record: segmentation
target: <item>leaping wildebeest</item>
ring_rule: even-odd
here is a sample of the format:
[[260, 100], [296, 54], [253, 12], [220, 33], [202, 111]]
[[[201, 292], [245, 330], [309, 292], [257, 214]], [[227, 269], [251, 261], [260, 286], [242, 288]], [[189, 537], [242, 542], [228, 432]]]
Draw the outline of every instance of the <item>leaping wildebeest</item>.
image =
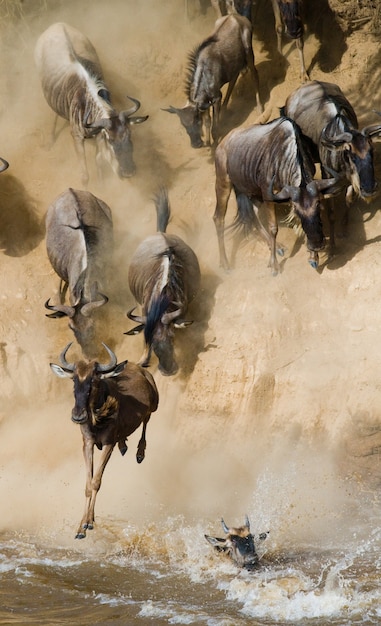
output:
[[[356, 195], [368, 202], [373, 199], [376, 191], [376, 183], [374, 171], [372, 137], [381, 134], [381, 124], [377, 123], [366, 127], [360, 130], [356, 114], [352, 106], [337, 84], [319, 81], [314, 81], [301, 86], [289, 95], [281, 111], [296, 122], [305, 136], [311, 139], [315, 160], [321, 163], [323, 175], [327, 176], [333, 171], [343, 176], [346, 180], [346, 208], [343, 218], [343, 227], [345, 232], [348, 220], [348, 213]], [[330, 231], [331, 248], [334, 246], [334, 219], [333, 208], [329, 205]]]
[[[218, 240], [221, 266], [226, 269], [230, 269], [224, 243], [225, 219], [228, 202], [232, 188], [234, 188], [238, 209], [235, 223], [237, 228], [243, 227], [248, 231], [253, 230], [256, 223], [270, 250], [270, 266], [274, 275], [278, 274], [279, 266], [276, 255], [276, 239], [278, 227], [274, 203], [291, 202], [293, 214], [299, 218], [307, 240], [307, 247], [310, 253], [309, 262], [316, 270], [318, 263], [318, 252], [324, 248], [325, 242], [320, 212], [320, 204], [324, 194], [331, 193], [339, 183], [337, 178], [314, 180], [315, 165], [307, 144], [296, 123], [284, 116], [266, 124], [234, 129], [225, 137], [217, 147], [215, 155], [216, 179], [216, 206], [214, 217]], [[259, 215], [258, 202], [265, 204], [268, 230], [263, 226]]]
[[[142, 462], [145, 456], [146, 442], [146, 427], [152, 413], [158, 408], [158, 391], [151, 373], [136, 364], [125, 361], [118, 364], [116, 356], [108, 346], [103, 344], [110, 357], [109, 363], [103, 364], [94, 361], [86, 362], [81, 360], [74, 363], [67, 363], [66, 354], [71, 345], [70, 342], [60, 354], [61, 365], [50, 363], [53, 373], [62, 378], [72, 378], [74, 385], [74, 395], [75, 403], [71, 417], [73, 422], [80, 425], [83, 439], [83, 451], [86, 469], [86, 500], [85, 511], [75, 538], [81, 539], [86, 536], [86, 531], [93, 529], [96, 497], [101, 485], [103, 473], [117, 443], [122, 456], [127, 452], [126, 440], [142, 423], [142, 434], [138, 444], [136, 458], [138, 463]], [[98, 467], [94, 472], [94, 445], [101, 451]]]
[[[259, 561], [255, 546], [254, 537], [250, 530], [250, 523], [247, 515], [244, 525], [239, 527], [228, 527], [222, 518], [221, 520], [222, 528], [227, 536], [222, 538], [204, 535], [206, 540], [219, 552], [225, 553], [232, 559], [234, 563], [240, 567], [250, 570], [254, 569], [258, 565]], [[257, 537], [261, 540], [265, 540], [270, 532], [263, 532]]]
[[[110, 92], [105, 82], [99, 58], [91, 42], [79, 31], [65, 23], [55, 23], [39, 36], [35, 49], [35, 60], [40, 76], [44, 95], [49, 105], [57, 115], [69, 121], [75, 148], [80, 162], [83, 184], [87, 185], [89, 177], [84, 146], [84, 140], [95, 136], [97, 148], [96, 160], [100, 174], [103, 160], [108, 162], [121, 179], [133, 176], [136, 168], [133, 158], [133, 146], [131, 138], [131, 126], [145, 121], [149, 116], [133, 116], [140, 106], [138, 99], [127, 97], [134, 103], [130, 108], [118, 113], [112, 105]], [[56, 116], [53, 132], [53, 139], [57, 120]]]
[[271, 0], [275, 19], [275, 26], [277, 37], [277, 42], [278, 52], [282, 55], [282, 37], [285, 30], [290, 38], [294, 40], [299, 54], [301, 71], [300, 73], [302, 81], [309, 81], [309, 76], [305, 67], [304, 52], [304, 29], [302, 17], [302, 0]]
[[[219, 132], [218, 127], [221, 107], [226, 107], [230, 98], [232, 91], [241, 72], [247, 67], [251, 75], [258, 106], [262, 112], [262, 106], [259, 94], [259, 82], [257, 70], [255, 66], [252, 42], [252, 26], [248, 19], [239, 15], [229, 15], [216, 20], [214, 32], [190, 53], [186, 88], [187, 104], [181, 108], [170, 107], [164, 110], [178, 115], [182, 124], [189, 136], [192, 148], [199, 148], [205, 145], [210, 145], [212, 136], [214, 142], [218, 140]], [[221, 87], [228, 83], [227, 90], [222, 103]], [[210, 114], [211, 108], [213, 112], [212, 121]]]
[[174, 334], [176, 328], [183, 328], [193, 322], [184, 319], [188, 306], [198, 291], [200, 283], [200, 269], [196, 254], [178, 235], [165, 233], [170, 216], [170, 208], [166, 190], [162, 188], [155, 198], [157, 217], [157, 233], [144, 239], [138, 247], [131, 260], [128, 277], [130, 290], [142, 309], [142, 316], [133, 314], [134, 308], [127, 314], [130, 319], [140, 324], [125, 334], [131, 335], [136, 334], [144, 329], [145, 351], [140, 363], [143, 367], [148, 367], [152, 351], [158, 356], [160, 372], [165, 375], [174, 375], [178, 370], [174, 352]]
[[[113, 227], [111, 211], [107, 204], [89, 192], [69, 188], [57, 197], [49, 206], [46, 216], [46, 241], [47, 255], [54, 270], [60, 278], [60, 303], [54, 305], [50, 304], [50, 299], [45, 303], [46, 308], [54, 312], [48, 317], [58, 317], [67, 316], [70, 320], [70, 326], [85, 355], [92, 355], [95, 332], [92, 314], [94, 310], [107, 302], [108, 298], [98, 291], [107, 276], [113, 251]], [[65, 304], [65, 296], [69, 289], [70, 304]]]

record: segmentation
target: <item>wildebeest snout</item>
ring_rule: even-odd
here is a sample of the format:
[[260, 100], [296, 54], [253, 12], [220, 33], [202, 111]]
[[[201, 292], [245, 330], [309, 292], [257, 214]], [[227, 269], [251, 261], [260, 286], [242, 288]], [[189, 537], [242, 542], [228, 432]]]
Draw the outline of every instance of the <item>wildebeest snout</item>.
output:
[[88, 417], [86, 409], [82, 409], [82, 410], [78, 412], [75, 408], [73, 408], [71, 416], [72, 421], [77, 424], [82, 424], [86, 422]]

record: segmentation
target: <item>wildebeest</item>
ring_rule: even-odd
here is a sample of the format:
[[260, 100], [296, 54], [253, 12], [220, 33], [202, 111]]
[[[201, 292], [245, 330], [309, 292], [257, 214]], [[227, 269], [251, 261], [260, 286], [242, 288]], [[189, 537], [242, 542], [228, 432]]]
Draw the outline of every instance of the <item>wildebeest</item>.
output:
[[[49, 299], [46, 303], [45, 307], [54, 312], [49, 317], [59, 317], [66, 316], [70, 318], [70, 326], [85, 355], [90, 355], [93, 348], [94, 330], [93, 310], [107, 302], [107, 297], [98, 291], [107, 274], [113, 250], [113, 228], [111, 210], [104, 202], [89, 192], [69, 188], [57, 197], [49, 206], [46, 216], [46, 245], [48, 257], [53, 268], [61, 279], [59, 304], [51, 305]], [[69, 290], [70, 304], [64, 304], [67, 289]]]
[[96, 136], [97, 144], [97, 154], [96, 159], [99, 171], [103, 160], [107, 160], [118, 175], [123, 178], [132, 176], [135, 172], [131, 134], [131, 126], [145, 121], [148, 116], [133, 116], [140, 106], [138, 99], [128, 97], [134, 103], [129, 109], [117, 113], [111, 102], [111, 95], [103, 77], [103, 73], [98, 56], [92, 44], [82, 33], [65, 23], [54, 23], [38, 39], [35, 50], [35, 60], [40, 76], [44, 95], [49, 105], [57, 115], [69, 121], [76, 151], [80, 161], [82, 173], [82, 181], [85, 186], [89, 179], [84, 146], [84, 140]]
[[[323, 175], [327, 176], [333, 171], [343, 175], [347, 180], [346, 207], [343, 222], [344, 230], [347, 225], [348, 211], [356, 194], [366, 201], [371, 200], [374, 196], [376, 189], [373, 160], [372, 136], [381, 134], [381, 124], [377, 123], [359, 130], [357, 116], [352, 106], [338, 85], [320, 81], [314, 81], [301, 86], [289, 95], [281, 112], [296, 121], [305, 136], [311, 140], [314, 151], [315, 160], [321, 162]], [[331, 234], [332, 247], [334, 242], [333, 221], [333, 214], [330, 210]]]
[[[192, 147], [198, 148], [211, 143], [210, 134], [215, 142], [218, 138], [218, 126], [221, 106], [226, 107], [239, 74], [247, 67], [251, 75], [258, 104], [262, 112], [262, 106], [259, 94], [259, 83], [258, 74], [254, 61], [254, 55], [252, 45], [252, 27], [248, 19], [239, 15], [230, 15], [217, 19], [213, 33], [190, 53], [186, 88], [187, 104], [182, 108], [168, 107], [166, 111], [177, 114], [190, 139]], [[221, 87], [228, 83], [226, 94], [222, 104]], [[211, 107], [213, 111], [213, 118], [211, 122], [210, 111]], [[201, 138], [205, 133], [205, 141]]]
[[155, 198], [157, 217], [157, 233], [146, 238], [138, 247], [131, 260], [128, 277], [130, 290], [142, 308], [142, 316], [133, 315], [134, 308], [128, 312], [128, 317], [140, 325], [125, 334], [136, 334], [144, 329], [146, 350], [140, 362], [142, 366], [148, 367], [152, 349], [159, 360], [159, 369], [163, 375], [173, 375], [179, 370], [174, 355], [174, 332], [176, 328], [183, 328], [192, 323], [183, 318], [200, 285], [200, 269], [196, 254], [179, 236], [165, 233], [170, 216], [170, 208], [166, 190], [162, 188]]
[[[74, 395], [75, 403], [71, 417], [73, 422], [80, 425], [83, 439], [83, 451], [86, 469], [86, 499], [85, 512], [75, 537], [81, 539], [86, 536], [86, 531], [93, 529], [95, 502], [101, 483], [103, 473], [116, 444], [123, 456], [127, 450], [126, 440], [142, 423], [142, 434], [138, 444], [136, 458], [138, 463], [142, 462], [145, 456], [146, 442], [146, 427], [152, 413], [158, 408], [158, 393], [155, 382], [150, 372], [136, 364], [125, 361], [118, 364], [116, 356], [108, 346], [103, 344], [110, 357], [109, 364], [101, 364], [94, 360], [87, 362], [81, 360], [74, 363], [68, 363], [65, 355], [72, 344], [70, 342], [64, 349], [60, 356], [61, 365], [50, 363], [51, 370], [60, 378], [72, 378], [74, 385]], [[99, 463], [95, 473], [93, 466], [95, 445], [101, 452]]]
[[[266, 124], [234, 129], [225, 137], [217, 147], [215, 155], [216, 179], [216, 206], [214, 217], [218, 240], [221, 266], [228, 270], [229, 266], [226, 254], [224, 240], [224, 224], [228, 201], [233, 187], [236, 195], [238, 210], [236, 221], [237, 227], [244, 225], [248, 232], [254, 228], [254, 210], [260, 231], [270, 247], [270, 265], [274, 275], [280, 270], [276, 256], [276, 239], [278, 227], [274, 203], [281, 202], [291, 202], [293, 213], [299, 218], [307, 240], [307, 247], [310, 252], [310, 264], [316, 269], [318, 262], [318, 251], [324, 248], [325, 243], [320, 213], [320, 203], [323, 194], [331, 191], [338, 179], [314, 180], [315, 166], [306, 142], [296, 124], [286, 117], [281, 117]], [[264, 202], [266, 207], [268, 230], [264, 228], [259, 217], [257, 202]]]
[[301, 78], [303, 81], [310, 80], [305, 66], [304, 53], [304, 28], [302, 18], [302, 0], [271, 0], [275, 19], [275, 25], [277, 37], [277, 42], [278, 52], [282, 55], [282, 40], [283, 32], [286, 31], [290, 38], [294, 40], [299, 53], [301, 69]]
[[[218, 552], [222, 552], [228, 555], [237, 566], [250, 570], [254, 569], [259, 564], [259, 559], [255, 548], [254, 537], [250, 530], [250, 523], [247, 515], [244, 525], [239, 527], [228, 527], [222, 518], [221, 521], [222, 527], [227, 536], [226, 538], [213, 537], [208, 535], [204, 535], [206, 539]], [[267, 538], [269, 532], [264, 532], [259, 535], [259, 539], [263, 540]]]

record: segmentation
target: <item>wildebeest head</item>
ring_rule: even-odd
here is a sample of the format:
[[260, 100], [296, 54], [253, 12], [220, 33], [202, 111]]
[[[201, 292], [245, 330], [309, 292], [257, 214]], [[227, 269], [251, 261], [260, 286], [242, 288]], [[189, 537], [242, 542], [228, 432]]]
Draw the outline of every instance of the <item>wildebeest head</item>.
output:
[[303, 25], [301, 17], [301, 5], [300, 0], [278, 0], [279, 9], [285, 29], [289, 36], [293, 39], [298, 39], [302, 37], [303, 33]]
[[133, 146], [131, 138], [131, 125], [140, 124], [148, 119], [148, 115], [144, 116], [132, 116], [140, 108], [140, 103], [138, 100], [128, 96], [133, 102], [133, 106], [129, 109], [89, 124], [84, 123], [87, 129], [93, 129], [94, 134], [101, 145], [100, 149], [103, 154], [104, 158], [108, 161], [115, 172], [121, 178], [127, 178], [133, 176], [136, 170], [135, 164], [133, 158]]
[[181, 108], [176, 108], [172, 106], [163, 110], [168, 111], [166, 112], [177, 114], [190, 139], [192, 148], [200, 148], [204, 146], [204, 143], [202, 139], [202, 112], [196, 103], [188, 103], [187, 105]]
[[[207, 541], [219, 552], [224, 552], [233, 560], [235, 564], [246, 569], [251, 570], [257, 566], [259, 561], [254, 542], [254, 538], [250, 531], [250, 523], [247, 515], [243, 526], [229, 528], [225, 523], [223, 519], [221, 520], [223, 531], [228, 535], [224, 538], [214, 537], [208, 535], [204, 535]], [[266, 538], [268, 533], [263, 533], [258, 537], [262, 540]]]
[[313, 180], [304, 186], [296, 187], [287, 185], [278, 193], [274, 194], [273, 190], [274, 178], [273, 178], [269, 187], [269, 199], [274, 202], [283, 202], [290, 201], [294, 212], [299, 218], [307, 239], [307, 248], [311, 251], [318, 251], [324, 248], [325, 242], [320, 212], [320, 205], [322, 197], [333, 194], [340, 183], [340, 179], [337, 177], [332, 179]]
[[332, 136], [327, 133], [327, 127], [322, 131], [321, 140], [321, 144], [330, 150], [341, 152], [344, 160], [346, 177], [351, 184], [356, 194], [365, 200], [370, 200], [375, 194], [377, 185], [374, 173], [372, 136], [381, 134], [381, 125], [377, 124], [365, 128], [361, 131], [354, 128], [341, 133], [337, 133]]
[[149, 367], [150, 357], [153, 350], [159, 361], [159, 369], [162, 374], [168, 376], [176, 374], [178, 370], [178, 365], [175, 359], [174, 348], [174, 332], [176, 328], [183, 328], [193, 323], [190, 321], [180, 320], [181, 309], [168, 310], [170, 303], [164, 298], [153, 305], [150, 309], [148, 316], [138, 316], [133, 314], [134, 308], [127, 313], [128, 318], [140, 324], [138, 326], [124, 334], [131, 335], [136, 334], [144, 330], [146, 349], [145, 353], [140, 362], [143, 367]]
[[50, 299], [46, 300], [45, 307], [49, 310], [54, 312], [45, 315], [52, 318], [68, 317], [70, 321], [69, 324], [70, 329], [72, 330], [77, 341], [85, 353], [89, 353], [93, 344], [95, 336], [95, 327], [93, 315], [93, 311], [108, 302], [108, 298], [103, 294], [97, 293], [96, 298], [90, 302], [85, 302], [81, 299], [74, 305], [67, 305], [63, 304], [53, 305], [50, 304]]
[[89, 362], [81, 361], [74, 363], [68, 363], [66, 359], [66, 354], [72, 344], [70, 342], [64, 349], [60, 356], [61, 365], [51, 363], [50, 366], [53, 372], [58, 376], [62, 378], [72, 378], [74, 385], [74, 392], [75, 404], [72, 410], [72, 421], [78, 424], [83, 424], [89, 421], [95, 426], [100, 417], [111, 417], [117, 410], [117, 402], [115, 398], [107, 398], [99, 393], [99, 384], [102, 379], [113, 377], [118, 375], [124, 368], [127, 362], [126, 360], [118, 364], [114, 353], [106, 344], [102, 344], [109, 354], [110, 360], [108, 364], [101, 364], [94, 360]]

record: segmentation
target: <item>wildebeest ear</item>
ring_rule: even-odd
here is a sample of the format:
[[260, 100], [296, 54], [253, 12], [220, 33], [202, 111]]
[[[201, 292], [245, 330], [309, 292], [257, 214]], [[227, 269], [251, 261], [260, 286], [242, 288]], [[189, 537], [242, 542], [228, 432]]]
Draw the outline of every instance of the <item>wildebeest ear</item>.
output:
[[101, 374], [100, 378], [105, 379], [119, 375], [123, 370], [128, 361], [129, 360], [125, 360], [117, 365], [111, 372], [108, 372]]
[[214, 537], [206, 535], [204, 535], [205, 538], [217, 551], [222, 552], [227, 550], [228, 549], [226, 545], [226, 540], [222, 538]]
[[50, 367], [54, 374], [61, 378], [73, 378], [75, 372], [67, 370], [56, 364], [52, 363], [50, 363]]

